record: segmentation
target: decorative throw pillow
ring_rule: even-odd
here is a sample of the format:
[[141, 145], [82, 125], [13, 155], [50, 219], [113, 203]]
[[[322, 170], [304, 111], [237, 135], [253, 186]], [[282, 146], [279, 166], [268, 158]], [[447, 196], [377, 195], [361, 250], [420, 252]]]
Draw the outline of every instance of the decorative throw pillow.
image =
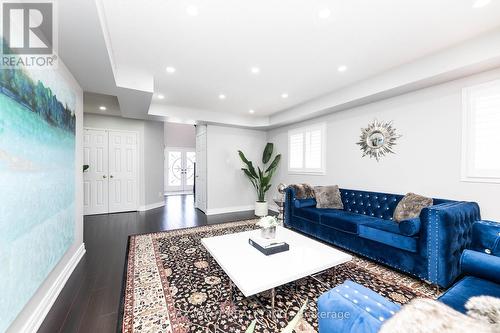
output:
[[314, 190], [312, 186], [308, 184], [304, 183], [300, 184], [293, 184], [289, 186], [294, 189], [296, 199], [305, 199], [314, 198]]
[[393, 220], [397, 222], [413, 218], [419, 217], [421, 210], [425, 208], [433, 205], [433, 199], [422, 196], [412, 193], [407, 193], [403, 198], [397, 205], [393, 215]]
[[335, 186], [318, 186], [314, 187], [314, 191], [317, 204], [316, 207], [319, 208], [324, 208], [343, 209], [343, 205], [339, 188], [336, 184]]
[[500, 298], [489, 296], [475, 296], [477, 297], [472, 297], [466, 302], [465, 307], [467, 310], [467, 315], [468, 315], [479, 320], [488, 322], [492, 324], [496, 324], [497, 329], [500, 333]]
[[468, 316], [459, 312], [440, 302], [430, 299], [419, 298], [413, 300], [408, 304], [403, 306], [401, 310], [383, 324], [379, 332], [382, 333], [398, 333], [402, 332], [409, 333], [489, 333], [497, 332], [495, 326]]

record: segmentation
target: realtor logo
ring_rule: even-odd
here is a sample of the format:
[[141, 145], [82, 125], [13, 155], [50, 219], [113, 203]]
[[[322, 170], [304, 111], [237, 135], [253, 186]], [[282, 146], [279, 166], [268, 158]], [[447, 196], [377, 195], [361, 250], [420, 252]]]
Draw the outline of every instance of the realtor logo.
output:
[[0, 68], [37, 67], [54, 68], [57, 57], [55, 53], [56, 30], [55, 26], [54, 3], [51, 1], [35, 2], [7, 1], [2, 1], [2, 46], [0, 64]]

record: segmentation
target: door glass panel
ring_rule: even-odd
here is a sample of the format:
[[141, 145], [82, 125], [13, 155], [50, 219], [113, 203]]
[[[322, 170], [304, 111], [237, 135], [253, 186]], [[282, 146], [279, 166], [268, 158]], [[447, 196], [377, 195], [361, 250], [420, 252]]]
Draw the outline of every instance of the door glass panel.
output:
[[181, 180], [182, 174], [182, 165], [181, 152], [177, 151], [169, 151], [168, 154], [168, 186], [181, 186], [182, 184]]
[[189, 186], [193, 186], [194, 184], [194, 164], [196, 160], [195, 158], [196, 154], [195, 152], [186, 152], [186, 170], [185, 174], [186, 178], [186, 185]]

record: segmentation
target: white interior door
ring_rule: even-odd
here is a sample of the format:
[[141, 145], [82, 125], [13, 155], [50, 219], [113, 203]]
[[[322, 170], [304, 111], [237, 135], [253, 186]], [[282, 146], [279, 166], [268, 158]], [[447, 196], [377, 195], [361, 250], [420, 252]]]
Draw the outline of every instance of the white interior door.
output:
[[138, 184], [137, 177], [138, 173], [137, 152], [137, 134], [133, 132], [109, 131], [109, 213], [137, 210], [138, 194]]
[[194, 183], [194, 167], [196, 159], [196, 154], [193, 149], [185, 148], [175, 148], [167, 147], [165, 150], [165, 192], [192, 192]]
[[87, 215], [108, 213], [108, 133], [104, 130], [96, 130], [84, 129], [84, 156], [83, 160], [85, 165], [89, 165], [89, 169], [84, 172], [84, 213]]

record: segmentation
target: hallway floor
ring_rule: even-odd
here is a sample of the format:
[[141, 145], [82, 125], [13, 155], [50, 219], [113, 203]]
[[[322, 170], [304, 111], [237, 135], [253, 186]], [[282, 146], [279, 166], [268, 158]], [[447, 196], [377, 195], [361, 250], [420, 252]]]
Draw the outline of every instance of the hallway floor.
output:
[[144, 212], [135, 212], [86, 216], [84, 220], [84, 240], [86, 253], [68, 281], [38, 332], [42, 333], [69, 332], [85, 332], [100, 333], [115, 332], [117, 322], [127, 241], [129, 235], [213, 224], [254, 218], [253, 211], [207, 216], [194, 207], [194, 199], [192, 195], [166, 196], [166, 206]]

